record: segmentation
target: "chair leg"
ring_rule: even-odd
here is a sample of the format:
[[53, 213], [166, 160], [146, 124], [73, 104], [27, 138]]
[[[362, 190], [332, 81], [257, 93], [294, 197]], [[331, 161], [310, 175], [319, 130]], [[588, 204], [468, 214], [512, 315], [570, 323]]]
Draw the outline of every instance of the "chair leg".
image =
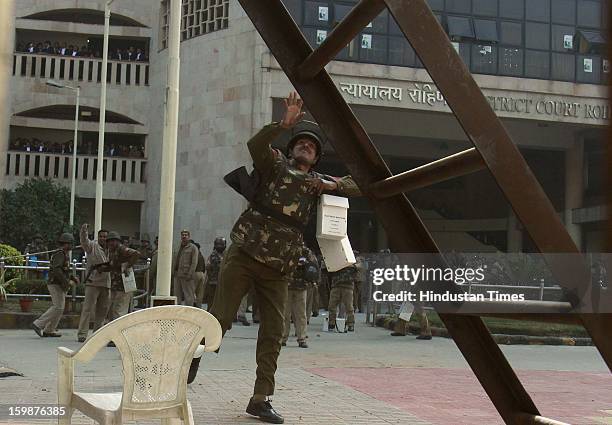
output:
[[182, 421], [178, 418], [164, 418], [162, 419], [161, 420], [161, 425], [181, 425], [182, 423]]
[[184, 417], [184, 424], [187, 425], [195, 425], [195, 423], [191, 406], [191, 403], [187, 399], [185, 411], [186, 410]]

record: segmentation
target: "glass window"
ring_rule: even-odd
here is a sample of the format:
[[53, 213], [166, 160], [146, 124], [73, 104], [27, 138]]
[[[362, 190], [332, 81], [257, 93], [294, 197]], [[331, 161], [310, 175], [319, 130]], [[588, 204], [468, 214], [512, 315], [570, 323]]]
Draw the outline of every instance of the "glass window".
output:
[[536, 21], [549, 22], [550, 20], [550, 0], [526, 0], [526, 20]]
[[497, 0], [473, 0], [473, 14], [483, 16], [491, 16], [496, 17], [498, 10]]
[[448, 16], [448, 33], [451, 39], [474, 38], [474, 32], [471, 19], [466, 17]]
[[557, 23], [571, 25], [575, 25], [575, 13], [576, 5], [575, 0], [554, 0], [551, 5], [551, 19], [553, 23]]
[[444, 0], [427, 0], [427, 2], [429, 6], [432, 10], [439, 11], [443, 11], [444, 9]]
[[500, 43], [505, 44], [520, 46], [522, 45], [523, 36], [522, 25], [521, 23], [513, 22], [501, 22], [500, 25], [501, 34]]
[[516, 76], [522, 76], [523, 72], [523, 49], [512, 48], [502, 47], [499, 50], [499, 72], [501, 75]]
[[552, 53], [552, 68], [551, 66], [552, 75], [551, 76], [553, 80], [573, 81], [575, 77], [575, 64], [576, 62], [575, 55], [571, 54], [556, 53]]
[[475, 19], [474, 22], [475, 35], [477, 40], [484, 41], [498, 42], [499, 40], [497, 28], [497, 22], [495, 21]]
[[533, 51], [527, 50], [525, 53], [525, 76], [533, 78], [548, 79], [550, 76], [550, 52]]
[[556, 25], [552, 25], [552, 50], [565, 52], [572, 51], [575, 49], [574, 41], [575, 27], [567, 26]]
[[595, 84], [600, 83], [601, 77], [601, 59], [599, 56], [583, 55], [578, 55], [576, 59], [576, 78], [578, 82], [585, 83], [590, 83]]
[[306, 1], [304, 8], [304, 25], [310, 25], [323, 26], [328, 27], [331, 23], [331, 10], [327, 2], [322, 2]]
[[389, 37], [389, 63], [392, 65], [415, 66], [415, 56], [416, 56], [414, 51], [406, 39], [402, 37]]
[[471, 14], [471, 0], [446, 0], [446, 10], [449, 12], [454, 13]]
[[388, 18], [388, 14], [387, 10], [382, 11], [379, 15], [363, 30], [367, 32], [382, 33], [387, 33], [388, 30], [387, 26]]
[[472, 58], [471, 68], [472, 72], [476, 73], [495, 74], [497, 71], [497, 48], [496, 46], [481, 44], [472, 44]]
[[525, 43], [527, 48], [539, 49], [546, 50], [550, 50], [550, 25], [548, 24], [527, 22], [525, 28]]
[[387, 62], [387, 44], [388, 36], [361, 33], [359, 37], [359, 59], [360, 61], [376, 63], [383, 63]]
[[581, 26], [599, 28], [601, 24], [600, 20], [601, 16], [601, 9], [599, 1], [581, 0], [578, 2], [577, 13], [577, 25]]
[[334, 22], [339, 22], [351, 11], [353, 7], [352, 5], [338, 4], [334, 4], [334, 16], [333, 18]]
[[470, 69], [471, 61], [471, 48], [472, 44], [470, 43], [458, 43], [459, 47], [459, 54], [461, 58], [467, 67], [469, 69]]
[[500, 17], [506, 18], [517, 19], [523, 19], [524, 15], [524, 0], [499, 0], [499, 9]]
[[283, 2], [285, 6], [288, 10], [294, 21], [300, 24], [302, 20], [301, 12], [302, 12], [301, 4], [301, 0], [283, 0]]

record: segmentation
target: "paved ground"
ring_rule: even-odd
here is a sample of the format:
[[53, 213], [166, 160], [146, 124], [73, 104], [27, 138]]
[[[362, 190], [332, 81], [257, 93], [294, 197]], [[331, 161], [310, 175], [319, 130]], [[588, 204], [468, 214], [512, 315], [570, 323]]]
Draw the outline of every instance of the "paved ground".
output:
[[[354, 334], [333, 334], [319, 332], [319, 319], [313, 319], [309, 331], [310, 349], [299, 349], [293, 339], [280, 355], [274, 407], [286, 417], [286, 423], [313, 424], [383, 424], [390, 423], [411, 425], [476, 424], [497, 424], [502, 422], [451, 339], [437, 338], [431, 341], [418, 341], [412, 337], [391, 338], [388, 331], [359, 324]], [[507, 346], [502, 348], [515, 368], [543, 415], [574, 424], [612, 424], [612, 378], [594, 347]], [[226, 336], [220, 355], [206, 354], [201, 372], [189, 391], [197, 424], [260, 423], [243, 413], [254, 381], [254, 350], [257, 328], [238, 325]], [[40, 339], [32, 331], [0, 330], [0, 364], [22, 372], [25, 376], [0, 379], [0, 407], [18, 403], [53, 403], [56, 399], [56, 347], [62, 345], [77, 350], [76, 330], [67, 330], [64, 337]], [[121, 381], [119, 355], [115, 348], [106, 348], [92, 363], [78, 367], [76, 382], [78, 390], [119, 390]], [[90, 424], [94, 422], [80, 415], [75, 415], [73, 423]], [[19, 423], [0, 417], [0, 423]], [[28, 420], [27, 424], [52, 422]]]

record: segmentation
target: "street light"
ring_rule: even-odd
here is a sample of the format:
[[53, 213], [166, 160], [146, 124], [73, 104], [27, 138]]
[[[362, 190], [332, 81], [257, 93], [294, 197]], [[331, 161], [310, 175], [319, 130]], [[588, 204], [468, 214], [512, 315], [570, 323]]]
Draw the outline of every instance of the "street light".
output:
[[71, 188], [70, 207], [69, 223], [71, 227], [74, 225], [75, 192], [76, 170], [77, 144], [79, 116], [80, 94], [80, 87], [67, 86], [53, 80], [47, 80], [46, 84], [53, 87], [62, 88], [76, 91], [76, 104], [74, 132], [73, 145], [72, 168]]
[[108, 63], [108, 48], [109, 38], [110, 16], [110, 6], [114, 0], [107, 0], [105, 4], [105, 19], [103, 45], [103, 57], [102, 64], [101, 87], [99, 129], [97, 163], [95, 205], [95, 218], [94, 225], [96, 234], [101, 229], [103, 190], [103, 174], [104, 140], [105, 124], [106, 102], [107, 71]]

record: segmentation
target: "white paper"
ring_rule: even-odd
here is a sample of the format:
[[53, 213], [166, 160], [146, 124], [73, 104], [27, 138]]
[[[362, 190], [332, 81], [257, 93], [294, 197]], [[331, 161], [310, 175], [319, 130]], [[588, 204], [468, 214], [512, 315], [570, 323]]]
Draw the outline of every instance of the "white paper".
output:
[[593, 72], [593, 60], [589, 58], [585, 58], [583, 61], [583, 66], [584, 72], [591, 73]]
[[414, 310], [414, 305], [411, 303], [406, 301], [401, 305], [399, 313], [399, 318], [407, 322], [409, 322], [411, 318], [412, 314]]
[[326, 38], [327, 34], [327, 31], [325, 30], [317, 30], [316, 42], [317, 44], [321, 44]]
[[460, 43], [456, 42], [451, 42], [451, 43], [458, 54], [460, 51]]
[[318, 14], [320, 22], [321, 21], [328, 21], [328, 7], [324, 6], [319, 6], [319, 10]]
[[609, 73], [609, 61], [607, 59], [603, 59], [602, 66], [603, 72], [605, 73]]
[[128, 276], [126, 276], [123, 272], [122, 275], [122, 279], [124, 287], [124, 290], [126, 293], [131, 292], [135, 292], [137, 289], [134, 271], [133, 268], [129, 268], [128, 271]]
[[573, 47], [573, 35], [564, 35], [563, 38], [563, 42], [564, 48], [568, 49], [572, 49]]
[[361, 47], [364, 49], [371, 49], [372, 47], [372, 35], [368, 34], [363, 34], [362, 36]]

